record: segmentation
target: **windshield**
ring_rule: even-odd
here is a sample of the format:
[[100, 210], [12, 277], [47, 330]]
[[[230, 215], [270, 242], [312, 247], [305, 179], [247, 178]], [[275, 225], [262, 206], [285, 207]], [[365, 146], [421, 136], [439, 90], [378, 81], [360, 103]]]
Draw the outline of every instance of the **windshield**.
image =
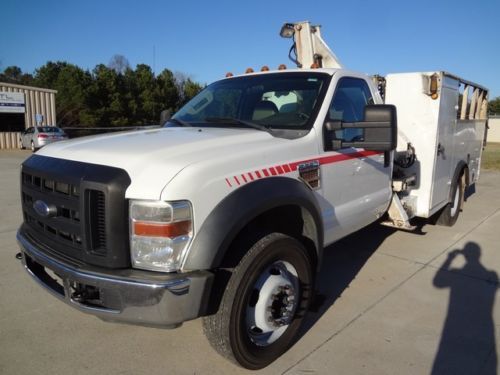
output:
[[191, 100], [176, 113], [166, 126], [210, 126], [253, 127], [257, 129], [267, 128], [278, 129], [309, 129], [312, 125], [326, 90], [330, 76], [323, 73], [307, 72], [291, 72], [289, 73], [256, 75], [232, 78], [216, 82], [210, 85]]
[[41, 127], [37, 127], [38, 132], [45, 133], [58, 133], [63, 131], [59, 129], [60, 128], [49, 126], [45, 126]]

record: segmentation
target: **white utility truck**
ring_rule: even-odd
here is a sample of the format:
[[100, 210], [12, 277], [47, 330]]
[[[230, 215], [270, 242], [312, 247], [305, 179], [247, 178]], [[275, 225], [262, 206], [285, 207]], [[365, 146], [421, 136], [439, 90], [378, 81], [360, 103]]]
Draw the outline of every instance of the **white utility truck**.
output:
[[232, 76], [209, 85], [158, 129], [82, 138], [46, 146], [22, 164], [21, 183], [23, 222], [17, 234], [25, 269], [36, 281], [72, 307], [106, 320], [161, 327], [175, 327], [188, 320], [203, 316], [204, 330], [212, 346], [222, 355], [248, 369], [259, 369], [271, 363], [293, 344], [314, 295], [315, 277], [321, 265], [323, 248], [375, 221], [406, 230], [413, 230], [412, 217], [431, 218], [444, 225], [454, 225], [465, 200], [478, 178], [486, 124], [487, 89], [445, 72], [424, 72], [372, 77], [345, 69], [320, 36], [320, 28], [307, 22], [284, 25], [280, 34], [294, 41], [289, 55], [299, 68], [270, 71], [265, 66], [261, 72]]

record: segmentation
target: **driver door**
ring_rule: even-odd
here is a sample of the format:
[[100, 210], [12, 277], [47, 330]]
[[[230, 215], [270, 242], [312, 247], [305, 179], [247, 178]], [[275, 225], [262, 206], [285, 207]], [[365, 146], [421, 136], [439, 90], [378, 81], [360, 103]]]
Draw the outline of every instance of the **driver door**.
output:
[[[323, 213], [325, 225], [325, 242], [330, 243], [369, 224], [377, 219], [386, 210], [391, 194], [391, 169], [389, 165], [385, 166], [383, 152], [367, 151], [361, 148], [346, 147], [335, 151], [323, 151], [321, 167], [323, 206], [327, 208]], [[374, 104], [374, 95], [371, 91], [370, 87], [364, 79], [355, 77], [343, 77], [338, 80], [325, 122], [339, 120], [346, 122], [364, 121], [365, 105]], [[347, 141], [363, 141], [363, 129], [344, 129], [336, 131], [335, 138]], [[322, 150], [328, 149], [324, 143]]]

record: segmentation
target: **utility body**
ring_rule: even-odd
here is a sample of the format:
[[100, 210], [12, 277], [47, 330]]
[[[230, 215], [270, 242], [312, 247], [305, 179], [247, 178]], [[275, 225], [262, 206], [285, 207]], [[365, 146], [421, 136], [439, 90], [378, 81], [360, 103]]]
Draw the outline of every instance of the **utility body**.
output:
[[21, 191], [24, 222], [17, 233], [25, 269], [42, 286], [73, 307], [106, 320], [161, 327], [174, 327], [188, 320], [203, 316], [204, 331], [213, 347], [226, 358], [253, 370], [268, 365], [292, 345], [314, 295], [315, 276], [320, 266], [324, 247], [378, 220], [384, 224], [412, 231], [412, 217], [431, 218], [444, 225], [454, 225], [467, 193], [477, 180], [485, 133], [487, 89], [444, 72], [411, 73], [372, 77], [345, 69], [320, 37], [319, 28], [305, 22], [284, 25], [280, 35], [295, 38], [290, 54], [300, 68], [232, 76], [210, 85], [183, 107], [159, 129], [119, 133], [60, 142], [43, 148], [22, 164]]

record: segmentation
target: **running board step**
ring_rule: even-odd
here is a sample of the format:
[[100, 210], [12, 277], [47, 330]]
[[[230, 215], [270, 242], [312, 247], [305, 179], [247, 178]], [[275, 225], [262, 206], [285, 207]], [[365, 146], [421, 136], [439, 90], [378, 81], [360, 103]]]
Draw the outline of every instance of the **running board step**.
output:
[[391, 203], [387, 212], [389, 217], [389, 219], [385, 221], [381, 222], [382, 225], [402, 230], [413, 231], [418, 227], [410, 224], [408, 215], [405, 210], [399, 198], [394, 192]]

